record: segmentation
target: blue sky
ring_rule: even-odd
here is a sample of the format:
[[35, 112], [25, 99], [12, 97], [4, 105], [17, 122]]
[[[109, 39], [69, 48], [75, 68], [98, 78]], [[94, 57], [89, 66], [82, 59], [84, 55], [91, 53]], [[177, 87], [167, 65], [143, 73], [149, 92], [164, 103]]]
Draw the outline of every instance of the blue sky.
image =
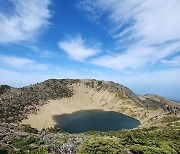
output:
[[91, 78], [114, 81], [129, 87], [138, 94], [152, 93], [157, 94], [173, 99], [180, 99], [180, 4], [180, 0], [153, 0], [149, 1], [145, 0], [71, 0], [43, 0], [39, 1], [35, 0], [0, 0], [0, 84], [8, 84], [12, 86], [18, 87], [42, 81], [51, 78]]

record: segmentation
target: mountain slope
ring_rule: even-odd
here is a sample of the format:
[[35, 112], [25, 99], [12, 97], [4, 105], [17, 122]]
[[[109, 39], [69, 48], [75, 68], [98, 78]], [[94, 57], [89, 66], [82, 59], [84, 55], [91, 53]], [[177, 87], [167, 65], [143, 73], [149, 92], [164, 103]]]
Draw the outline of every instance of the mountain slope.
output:
[[[21, 153], [39, 153], [43, 154], [52, 153], [105, 153], [116, 153], [121, 151], [123, 153], [179, 153], [180, 149], [179, 144], [179, 131], [180, 125], [179, 104], [156, 95], [147, 95], [138, 97], [128, 88], [118, 84], [108, 81], [68, 79], [57, 80], [55, 79], [51, 79], [43, 82], [21, 88], [15, 88], [7, 86], [0, 86], [0, 152]], [[47, 128], [45, 127], [52, 127], [56, 124], [53, 120], [53, 115], [57, 115], [65, 113], [69, 113], [81, 110], [87, 110], [90, 109], [101, 109], [119, 112], [135, 118], [139, 120], [141, 124], [138, 128], [131, 130], [122, 130], [114, 132], [88, 132], [81, 134], [69, 134], [59, 129]], [[20, 125], [23, 124], [30, 124], [33, 128], [28, 125]], [[40, 130], [39, 132], [36, 128]], [[41, 128], [46, 128], [45, 130]]]
[[159, 108], [163, 108], [165, 110], [175, 114], [175, 115], [178, 114], [179, 114], [180, 110], [180, 103], [177, 103], [177, 102], [166, 99], [163, 97], [156, 95], [149, 94], [141, 96], [140, 95], [140, 99], [143, 101], [144, 106], [148, 108], [152, 108], [156, 109]]
[[[83, 80], [75, 79], [60, 79], [62, 80], [54, 79], [50, 79], [43, 82], [28, 86], [20, 88], [15, 88], [8, 86], [0, 86], [1, 93], [0, 94], [0, 122], [17, 122], [21, 120], [26, 118], [28, 114], [33, 113], [37, 113], [37, 110], [45, 104], [49, 104], [49, 100], [62, 101], [60, 102], [67, 103], [62, 106], [58, 106], [61, 108], [69, 107], [67, 102], [78, 102], [76, 103], [72, 103], [69, 108], [72, 108], [71, 112], [78, 110], [95, 108], [120, 112], [130, 116], [136, 118], [142, 122], [146, 121], [152, 118], [153, 113], [155, 118], [155, 116], [159, 116], [161, 113], [165, 115], [165, 111], [177, 114], [179, 114], [179, 104], [165, 99], [159, 96], [151, 95], [147, 95], [139, 97], [133, 93], [130, 89], [122, 85], [109, 81], [101, 81], [93, 79], [87, 79]], [[74, 107], [77, 110], [73, 110]], [[79, 104], [80, 108], [77, 107]], [[58, 114], [58, 112], [55, 113]]]
[[[70, 97], [74, 95], [73, 87], [72, 85], [74, 84], [84, 82], [83, 81], [76, 79], [77, 80], [67, 79], [58, 80], [54, 79], [50, 79], [41, 83], [38, 83], [34, 85], [28, 86], [21, 88], [15, 88], [9, 87], [5, 90], [4, 86], [1, 86], [2, 92], [0, 95], [0, 102], [1, 110], [0, 108], [1, 116], [1, 121], [7, 122], [5, 121], [11, 122], [18, 121], [23, 119], [25, 114], [29, 112], [36, 112], [36, 105], [41, 105], [51, 99], [52, 100]], [[93, 88], [97, 90], [97, 91], [101, 89], [111, 90], [114, 92], [124, 95], [129, 98], [136, 101], [137, 103], [141, 103], [141, 100], [129, 89], [121, 85], [116, 84], [112, 82], [105, 82], [93, 80], [85, 80], [84, 84], [89, 88]]]

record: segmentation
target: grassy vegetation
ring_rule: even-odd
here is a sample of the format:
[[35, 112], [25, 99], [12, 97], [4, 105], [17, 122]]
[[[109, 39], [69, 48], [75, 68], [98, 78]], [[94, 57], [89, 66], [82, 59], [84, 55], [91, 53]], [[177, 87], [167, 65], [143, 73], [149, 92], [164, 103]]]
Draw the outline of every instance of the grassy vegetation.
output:
[[165, 107], [165, 104], [161, 102], [148, 98], [146, 98], [143, 102], [143, 103], [147, 108], [158, 109], [156, 108], [161, 108]]
[[30, 154], [48, 154], [48, 150], [44, 147], [39, 147], [39, 148], [29, 151]]
[[108, 154], [121, 154], [125, 153], [124, 149], [122, 145], [118, 144], [118, 142], [108, 139], [103, 138], [99, 139], [101, 138], [92, 138], [92, 139], [85, 141], [81, 146], [78, 152], [80, 154]]
[[12, 139], [11, 143], [15, 148], [20, 149], [21, 152], [28, 151], [29, 151], [30, 147], [32, 144], [36, 145], [40, 145], [42, 142], [40, 138], [29, 136], [31, 137], [29, 137], [22, 139], [18, 139], [16, 138]]
[[[22, 154], [47, 154], [51, 148], [48, 148], [48, 145], [59, 148], [66, 145], [71, 144], [75, 141], [79, 139], [82, 141], [76, 148], [77, 148], [77, 153], [82, 154], [129, 154], [127, 153], [136, 154], [178, 154], [180, 151], [180, 124], [178, 121], [173, 123], [168, 123], [168, 126], [158, 127], [144, 128], [140, 129], [128, 130], [112, 131], [106, 132], [90, 131], [85, 133], [80, 136], [73, 136], [66, 134], [68, 136], [59, 136], [47, 139], [47, 137], [43, 142], [40, 137], [32, 136], [21, 139], [16, 138], [11, 140], [11, 145], [11, 149], [6, 147], [0, 146], [0, 153], [5, 154], [17, 153]], [[56, 129], [51, 128], [50, 131], [57, 133]], [[19, 151], [13, 151], [15, 147]], [[71, 137], [74, 140], [70, 140]], [[82, 140], [81, 137], [85, 138]]]
[[62, 129], [54, 127], [50, 127], [44, 130], [47, 132], [56, 133], [60, 133], [64, 132]]
[[[170, 116], [170, 115], [163, 118], [161, 122], [165, 123], [166, 126], [160, 127], [155, 127], [139, 129], [104, 132], [90, 131], [85, 133], [80, 136], [76, 135], [73, 137], [64, 132], [62, 129], [56, 128], [50, 128], [44, 129], [46, 135], [38, 134], [38, 130], [33, 128], [28, 125], [23, 125], [23, 131], [28, 132], [30, 136], [23, 138], [20, 136], [16, 138], [12, 139], [13, 136], [12, 133], [7, 131], [4, 138], [0, 140], [0, 144], [3, 143], [3, 145], [0, 145], [0, 154], [46, 154], [50, 151], [51, 152], [58, 151], [62, 150], [67, 151], [68, 148], [77, 148], [78, 153], [87, 154], [96, 154], [94, 153], [103, 154], [123, 153], [140, 154], [176, 154], [180, 153], [180, 123], [177, 122], [180, 120], [177, 116]], [[12, 93], [12, 99], [8, 99], [7, 100], [5, 96], [3, 100], [4, 105], [0, 109], [0, 121], [7, 122], [15, 122], [23, 117], [20, 116], [24, 114], [29, 110], [36, 111], [35, 105], [42, 103], [50, 99], [55, 99], [74, 96], [73, 90], [69, 86], [69, 85], [80, 82], [80, 80], [57, 80], [53, 79], [37, 84], [19, 89], [17, 93]], [[84, 84], [88, 87], [95, 88], [96, 91], [107, 89], [106, 86], [109, 86], [100, 81], [92, 80]], [[149, 108], [163, 108], [164, 104], [154, 100], [150, 99], [146, 99], [144, 103]], [[126, 90], [125, 93], [117, 93], [117, 96], [122, 99], [129, 97], [131, 99]], [[0, 92], [1, 96], [5, 95], [6, 89], [11, 87], [5, 86], [0, 86]], [[112, 85], [112, 87], [108, 90], [118, 91], [118, 87], [116, 85]], [[63, 133], [65, 134], [58, 134]]]
[[[47, 100], [54, 99], [59, 99], [74, 96], [73, 89], [68, 86], [81, 81], [77, 80], [71, 80], [65, 79], [59, 80], [51, 79], [53, 80], [48, 80], [44, 82], [29, 86], [21, 88], [15, 89], [9, 96], [8, 92], [6, 95], [6, 89], [11, 88], [8, 86], [4, 85], [0, 86], [0, 94], [5, 94], [5, 95], [2, 99], [4, 100], [0, 109], [0, 122], [17, 122], [24, 118], [25, 117], [25, 113], [30, 110], [34, 112], [38, 111], [37, 110], [36, 105], [45, 103]], [[10, 97], [14, 99], [8, 99], [5, 97]], [[7, 107], [6, 104], [10, 104]]]
[[33, 128], [29, 125], [23, 125], [23, 129], [25, 133], [26, 132], [37, 134], [38, 132], [38, 130], [34, 128]]
[[48, 150], [44, 147], [42, 146], [35, 149], [29, 150], [29, 149], [17, 151], [14, 151], [9, 148], [1, 146], [0, 147], [0, 154], [48, 154]]
[[64, 137], [60, 137], [54, 138], [53, 143], [53, 144], [57, 145], [61, 145], [68, 142], [69, 139], [77, 138], [74, 136], [66, 136]]
[[10, 86], [6, 85], [1, 85], [0, 88], [0, 94], [2, 94], [8, 89], [10, 89]]
[[[12, 148], [3, 146], [0, 146], [0, 154], [48, 154], [48, 150], [44, 147], [43, 146], [44, 143], [40, 138], [31, 136], [29, 137], [28, 137], [21, 139], [15, 138], [11, 140], [11, 146], [15, 147], [13, 148], [12, 150]], [[17, 150], [14, 150], [14, 148], [15, 148]]]
[[176, 116], [167, 116], [163, 118], [162, 122], [165, 123], [174, 122], [180, 120], [180, 118]]
[[8, 149], [6, 147], [2, 146], [0, 146], [0, 154], [7, 154], [11, 152], [9, 151], [8, 153]]
[[[142, 129], [128, 130], [105, 132], [88, 132], [84, 134], [92, 136], [98, 136], [99, 139], [87, 141], [83, 144], [82, 149], [81, 151], [89, 153], [94, 153], [94, 149], [99, 149], [99, 147], [102, 151], [105, 150], [101, 144], [103, 145], [104, 139], [102, 138], [107, 137], [112, 138], [110, 137], [116, 138], [116, 143], [114, 144], [118, 144], [119, 148], [120, 146], [122, 151], [124, 147], [124, 152], [126, 153], [130, 152], [134, 154], [150, 154], [154, 153], [161, 154], [161, 153], [168, 154], [176, 154], [180, 152], [180, 125], [179, 123], [175, 123], [175, 124], [164, 127], [158, 128], [160, 127], [156, 127], [146, 128]], [[108, 142], [108, 146], [110, 146], [115, 143], [113, 142], [115, 141], [109, 139]], [[113, 146], [108, 148], [113, 148]], [[94, 145], [91, 144], [93, 143]]]
[[127, 98], [124, 93], [117, 90], [116, 94], [116, 98], [117, 97], [120, 99], [127, 99]]

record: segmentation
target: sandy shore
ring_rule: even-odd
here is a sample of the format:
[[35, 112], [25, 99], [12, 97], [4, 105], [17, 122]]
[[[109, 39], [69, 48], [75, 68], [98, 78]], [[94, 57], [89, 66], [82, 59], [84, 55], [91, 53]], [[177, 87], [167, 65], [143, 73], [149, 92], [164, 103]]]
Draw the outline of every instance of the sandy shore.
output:
[[37, 114], [30, 114], [28, 115], [28, 119], [24, 119], [21, 124], [30, 124], [31, 126], [40, 130], [43, 128], [53, 127], [56, 123], [53, 118], [54, 115], [68, 114], [74, 112], [82, 110], [99, 109], [101, 109], [107, 111], [114, 111], [119, 112], [132, 117], [135, 118], [141, 122], [141, 127], [151, 126], [154, 122], [154, 125], [158, 119], [162, 118], [165, 114], [163, 110], [148, 110], [138, 106], [132, 101], [128, 99], [120, 99], [113, 94], [114, 93], [110, 93], [107, 91], [94, 91], [93, 89], [89, 89], [85, 87], [81, 84], [74, 86], [74, 90], [76, 91], [74, 96], [70, 98], [66, 98], [58, 100], [49, 100], [45, 105], [38, 107], [38, 109]]

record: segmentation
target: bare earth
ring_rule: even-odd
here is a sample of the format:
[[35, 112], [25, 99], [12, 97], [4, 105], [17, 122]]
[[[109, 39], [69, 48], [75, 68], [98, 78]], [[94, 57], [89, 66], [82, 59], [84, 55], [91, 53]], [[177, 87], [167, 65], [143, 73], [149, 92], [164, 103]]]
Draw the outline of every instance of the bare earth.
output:
[[134, 102], [132, 100], [126, 99], [121, 99], [117, 97], [114, 93], [110, 93], [109, 91], [94, 91], [93, 89], [87, 88], [83, 84], [79, 83], [74, 85], [75, 95], [72, 95], [74, 96], [70, 98], [66, 98], [59, 100], [49, 100], [45, 105], [38, 107], [38, 109], [37, 114], [30, 114], [28, 115], [28, 119], [24, 119], [21, 124], [30, 124], [31, 126], [40, 130], [43, 128], [53, 127], [56, 123], [53, 118], [54, 115], [67, 114], [81, 110], [100, 109], [107, 111], [116, 111], [135, 118], [141, 122], [140, 128], [141, 127], [146, 127], [154, 125], [160, 125], [161, 123], [159, 122], [161, 118], [167, 114], [167, 113], [162, 110], [163, 109], [153, 110], [145, 109], [139, 106]]

